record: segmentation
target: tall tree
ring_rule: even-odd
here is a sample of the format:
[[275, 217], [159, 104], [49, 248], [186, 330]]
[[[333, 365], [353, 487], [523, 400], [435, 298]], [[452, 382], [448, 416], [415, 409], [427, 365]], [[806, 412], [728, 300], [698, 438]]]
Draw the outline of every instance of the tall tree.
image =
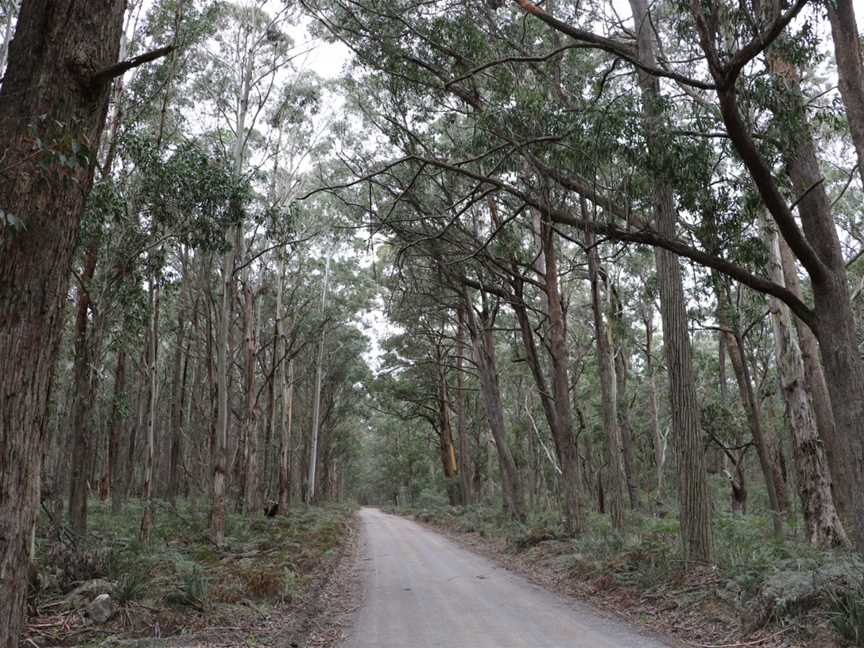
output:
[[48, 404], [62, 328], [69, 273], [84, 204], [92, 182], [96, 150], [105, 121], [111, 80], [119, 73], [116, 69], [125, 2], [118, 0], [107, 2], [96, 12], [91, 6], [70, 0], [24, 0], [17, 19], [15, 36], [9, 47], [8, 65], [0, 92], [0, 150], [5, 151], [0, 179], [0, 354], [7, 366], [0, 401], [0, 596], [0, 647], [17, 647], [24, 611], [31, 538], [39, 496], [40, 465], [46, 437]]

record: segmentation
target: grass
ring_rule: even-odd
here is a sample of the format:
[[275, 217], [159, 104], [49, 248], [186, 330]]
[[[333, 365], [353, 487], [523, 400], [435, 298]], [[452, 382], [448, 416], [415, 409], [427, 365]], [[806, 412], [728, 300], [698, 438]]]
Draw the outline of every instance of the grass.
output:
[[850, 646], [864, 647], [864, 588], [859, 588], [850, 592], [838, 594], [833, 597], [830, 617], [832, 626], [837, 634]]
[[[42, 600], [56, 600], [80, 581], [104, 577], [114, 583], [114, 599], [121, 607], [128, 608], [140, 602], [147, 608], [185, 609], [192, 613], [210, 612], [216, 607], [242, 605], [247, 601], [276, 605], [290, 600], [303, 589], [323, 563], [339, 546], [345, 537], [352, 506], [330, 506], [292, 510], [288, 516], [251, 518], [237, 514], [227, 514], [225, 544], [219, 549], [208, 540], [206, 511], [194, 509], [185, 503], [174, 509], [158, 507], [155, 517], [155, 526], [150, 543], [143, 545], [137, 537], [143, 507], [139, 501], [131, 500], [120, 514], [114, 516], [100, 503], [91, 501], [88, 538], [79, 544], [87, 550], [58, 549], [56, 541], [49, 539], [48, 520], [41, 520], [37, 540], [37, 562], [41, 571], [52, 576], [44, 580], [50, 585], [37, 596]], [[67, 572], [56, 559], [57, 551], [79, 554], [87, 558], [72, 562], [79, 565], [74, 572]]]

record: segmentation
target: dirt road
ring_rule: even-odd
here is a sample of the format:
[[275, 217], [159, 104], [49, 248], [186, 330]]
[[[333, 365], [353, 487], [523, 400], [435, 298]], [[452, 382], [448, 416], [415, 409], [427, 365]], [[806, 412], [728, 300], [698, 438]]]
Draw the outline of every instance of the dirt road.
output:
[[346, 648], [666, 648], [670, 645], [643, 635], [621, 622], [600, 616], [585, 605], [566, 600], [527, 581], [458, 546], [444, 537], [408, 520], [367, 508], [360, 512], [363, 528], [362, 567], [365, 584], [365, 598], [346, 641], [341, 645]]

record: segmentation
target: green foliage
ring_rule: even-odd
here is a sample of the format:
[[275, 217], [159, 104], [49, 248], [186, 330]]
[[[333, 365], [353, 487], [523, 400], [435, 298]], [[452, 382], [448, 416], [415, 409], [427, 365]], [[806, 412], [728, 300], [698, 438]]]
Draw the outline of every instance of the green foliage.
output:
[[200, 568], [194, 566], [188, 569], [184, 568], [180, 570], [174, 589], [166, 595], [165, 599], [170, 605], [191, 607], [202, 611], [207, 603], [207, 597], [209, 589], [209, 581]]
[[837, 633], [848, 645], [859, 647], [864, 646], [864, 586], [855, 590], [834, 595], [832, 602], [830, 616], [832, 627]]
[[166, 159], [161, 149], [152, 139], [131, 134], [124, 142], [124, 152], [138, 167], [138, 191], [142, 215], [153, 229], [174, 231], [180, 241], [202, 250], [222, 251], [227, 243], [224, 238], [226, 230], [241, 219], [252, 191], [246, 179], [238, 179], [229, 167], [193, 141], [183, 143], [172, 150]]
[[148, 573], [140, 566], [120, 575], [116, 582], [114, 589], [113, 596], [118, 605], [125, 606], [132, 602], [144, 598], [147, 592], [150, 579]]
[[[334, 554], [346, 537], [349, 519], [354, 510], [350, 505], [297, 510], [284, 517], [250, 519], [242, 514], [228, 514], [226, 521], [226, 546], [219, 550], [207, 540], [207, 512], [193, 512], [184, 501], [177, 510], [157, 510], [152, 541], [146, 545], [140, 543], [137, 532], [143, 505], [137, 500], [130, 500], [122, 513], [115, 515], [99, 506], [91, 507], [92, 537], [88, 539], [88, 556], [99, 556], [101, 561], [95, 568], [74, 572], [75, 580], [61, 586], [61, 592], [67, 591], [79, 581], [97, 577], [107, 578], [114, 583], [114, 598], [122, 607], [141, 600], [150, 601], [149, 606], [158, 606], [162, 601], [171, 606], [201, 611], [211, 608], [212, 603], [239, 604], [246, 600], [277, 603], [290, 599], [303, 589], [325, 558]], [[66, 555], [48, 554], [49, 547], [41, 540], [37, 561], [47, 569], [49, 560], [69, 566], [82, 564]]]

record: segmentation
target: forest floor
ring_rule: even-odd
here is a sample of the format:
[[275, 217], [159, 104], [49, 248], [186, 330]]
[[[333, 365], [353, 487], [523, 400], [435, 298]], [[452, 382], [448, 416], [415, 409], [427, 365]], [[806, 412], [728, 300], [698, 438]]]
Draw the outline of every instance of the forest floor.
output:
[[[341, 636], [341, 625], [350, 615], [354, 599], [351, 582], [356, 549], [354, 508], [347, 505], [293, 509], [287, 516], [249, 518], [239, 515], [227, 515], [225, 546], [218, 548], [207, 540], [207, 511], [161, 506], [157, 509], [152, 539], [146, 546], [137, 539], [142, 507], [131, 501], [122, 514], [114, 515], [97, 503], [91, 506], [88, 538], [77, 543], [47, 520], [40, 521], [37, 538], [38, 587], [31, 587], [28, 622], [22, 644], [34, 648], [53, 646], [75, 646], [127, 648], [190, 648], [194, 646], [266, 646], [324, 648], [333, 645]], [[100, 621], [94, 598], [108, 593], [108, 620]]]
[[720, 517], [715, 534], [717, 541], [717, 564], [710, 568], [684, 570], [678, 556], [677, 521], [672, 518], [633, 517], [623, 533], [613, 532], [605, 516], [592, 516], [589, 531], [578, 539], [565, 538], [553, 527], [537, 524], [520, 525], [505, 522], [498, 511], [480, 507], [434, 507], [387, 509], [426, 524], [476, 552], [550, 590], [588, 602], [635, 625], [677, 640], [681, 645], [702, 648], [828, 648], [847, 645], [864, 646], [864, 565], [857, 559], [843, 553], [821, 552], [795, 540], [772, 541], [766, 519]]

